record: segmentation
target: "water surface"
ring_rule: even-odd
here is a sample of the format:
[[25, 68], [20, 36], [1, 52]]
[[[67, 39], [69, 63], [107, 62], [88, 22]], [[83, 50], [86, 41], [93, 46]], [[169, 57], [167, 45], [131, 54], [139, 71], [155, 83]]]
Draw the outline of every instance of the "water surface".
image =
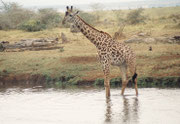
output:
[[163, 89], [149, 88], [139, 89], [139, 96], [136, 98], [134, 89], [128, 88], [125, 92], [125, 96], [120, 96], [120, 88], [111, 89], [111, 98], [106, 100], [105, 96], [105, 92], [103, 88], [93, 88], [89, 87], [57, 89], [55, 88], [48, 88], [34, 87], [32, 88], [12, 88], [0, 89], [0, 124], [120, 124], [124, 123], [131, 124], [180, 124], [180, 89]]

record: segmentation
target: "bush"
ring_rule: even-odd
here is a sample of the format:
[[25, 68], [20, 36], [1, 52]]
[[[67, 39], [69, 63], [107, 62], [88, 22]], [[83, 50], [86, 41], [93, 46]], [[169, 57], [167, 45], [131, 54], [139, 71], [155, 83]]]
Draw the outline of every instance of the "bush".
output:
[[104, 85], [104, 79], [99, 78], [95, 80], [94, 85]]
[[44, 9], [40, 9], [36, 12], [28, 9], [26, 9], [16, 3], [3, 3], [4, 6], [0, 6], [0, 30], [15, 29], [20, 29], [28, 31], [39, 31], [48, 28], [52, 28], [57, 27], [62, 24], [61, 23], [62, 18], [59, 13], [55, 10], [50, 8]]
[[125, 14], [120, 10], [112, 10], [115, 15], [117, 22], [118, 26], [120, 26], [125, 23], [126, 19], [125, 21]]
[[0, 16], [0, 28], [1, 30], [10, 29], [16, 29], [19, 24], [21, 24], [21, 23], [26, 21], [33, 17], [36, 14], [33, 11], [26, 9], [23, 8], [16, 3], [5, 3], [4, 7], [1, 7]]
[[40, 31], [46, 28], [47, 27], [43, 24], [40, 23], [42, 22], [35, 20], [30, 20], [20, 25], [19, 28], [20, 29], [31, 32]]
[[180, 18], [180, 14], [172, 14], [167, 18], [173, 19], [175, 19], [179, 20]]
[[94, 13], [94, 21], [97, 23], [99, 23], [100, 19], [101, 15], [102, 16], [100, 11], [103, 9], [103, 5], [99, 3], [93, 3], [95, 4], [91, 4], [90, 6]]
[[180, 29], [180, 22], [174, 26], [174, 28], [179, 29]]
[[141, 8], [138, 9], [134, 10], [132, 10], [132, 11], [128, 13], [127, 18], [127, 22], [130, 24], [134, 25], [135, 24], [144, 23], [145, 18], [142, 14], [143, 11], [145, 11]]
[[59, 13], [55, 10], [51, 8], [48, 8], [44, 9], [40, 9], [38, 10], [37, 19], [40, 20], [41, 24], [47, 25], [45, 26], [48, 28], [58, 27], [61, 23], [62, 19], [62, 18]]
[[93, 25], [95, 24], [96, 20], [96, 16], [92, 14], [84, 12], [80, 12], [79, 16], [83, 18], [82, 19], [86, 21], [88, 24]]

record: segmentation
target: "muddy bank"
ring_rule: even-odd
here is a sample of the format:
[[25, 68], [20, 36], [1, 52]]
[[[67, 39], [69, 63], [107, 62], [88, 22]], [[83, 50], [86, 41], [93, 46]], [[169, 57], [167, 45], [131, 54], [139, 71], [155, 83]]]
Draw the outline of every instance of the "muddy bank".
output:
[[[1, 74], [0, 77], [0, 87], [9, 86], [26, 86], [24, 85], [31, 86], [37, 85], [46, 86], [56, 86], [75, 85], [86, 85], [99, 86], [103, 86], [104, 79], [100, 78], [93, 80], [86, 80], [79, 77], [73, 76], [75, 75], [62, 76], [54, 78], [47, 75], [33, 74], [35, 75], [27, 74], [16, 75], [8, 74]], [[139, 78], [138, 79], [138, 86], [141, 87], [175, 87], [180, 88], [180, 77], [141, 77]], [[115, 78], [111, 79], [111, 86], [121, 86], [121, 82], [122, 82], [120, 77]], [[129, 88], [130, 87], [134, 85], [130, 80], [128, 84]]]

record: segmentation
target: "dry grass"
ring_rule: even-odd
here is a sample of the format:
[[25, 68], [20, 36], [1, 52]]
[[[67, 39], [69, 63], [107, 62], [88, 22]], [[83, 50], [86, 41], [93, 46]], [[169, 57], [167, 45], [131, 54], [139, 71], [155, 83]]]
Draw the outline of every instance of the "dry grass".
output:
[[[47, 74], [52, 76], [57, 77], [63, 74], [77, 75], [85, 78], [91, 80], [98, 78], [102, 78], [103, 74], [100, 63], [98, 62], [96, 50], [92, 44], [87, 45], [83, 46], [79, 46], [79, 42], [75, 41], [73, 43], [64, 45], [65, 52], [59, 52], [59, 50], [39, 51], [14, 52], [6, 52], [0, 53], [0, 71], [6, 70], [10, 73], [20, 74], [24, 73], [37, 74]], [[137, 55], [137, 70], [140, 77], [145, 76], [180, 76], [180, 53], [179, 48], [180, 50], [180, 45], [164, 44], [151, 44], [153, 51], [148, 51], [149, 45], [147, 44], [131, 44], [131, 46], [135, 51]], [[112, 67], [111, 73], [111, 77], [115, 77], [121, 75], [118, 67]]]

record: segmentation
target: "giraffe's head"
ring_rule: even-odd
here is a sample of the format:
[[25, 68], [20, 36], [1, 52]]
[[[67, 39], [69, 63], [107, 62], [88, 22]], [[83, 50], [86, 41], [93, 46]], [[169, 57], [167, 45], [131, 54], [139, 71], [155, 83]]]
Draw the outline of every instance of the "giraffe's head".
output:
[[74, 21], [74, 17], [80, 12], [78, 11], [73, 12], [73, 7], [72, 5], [70, 9], [68, 6], [66, 8], [68, 9], [66, 10], [64, 18], [62, 22], [64, 24], [67, 22], [72, 23]]

